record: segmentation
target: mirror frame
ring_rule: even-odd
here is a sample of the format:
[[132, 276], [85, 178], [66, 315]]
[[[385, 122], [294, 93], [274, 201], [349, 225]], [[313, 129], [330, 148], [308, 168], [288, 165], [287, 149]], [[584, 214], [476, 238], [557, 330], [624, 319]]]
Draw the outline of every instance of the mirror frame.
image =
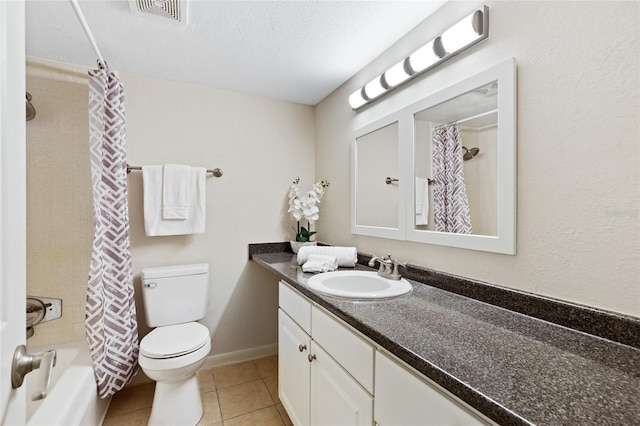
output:
[[[405, 191], [403, 181], [401, 174], [406, 165], [406, 144], [403, 144], [403, 131], [406, 132], [406, 126], [401, 123], [399, 112], [396, 112], [356, 130], [352, 133], [351, 152], [352, 159], [351, 176], [351, 232], [355, 234], [379, 237], [393, 239], [405, 239]], [[358, 194], [357, 177], [358, 168], [357, 165], [357, 156], [358, 152], [357, 139], [384, 127], [394, 124], [398, 123], [398, 179], [399, 177], [398, 188], [399, 193], [398, 200], [398, 209], [397, 213], [398, 223], [398, 228], [363, 225], [357, 223], [357, 198]]]
[[498, 157], [497, 184], [498, 203], [497, 208], [497, 235], [493, 236], [469, 234], [459, 234], [415, 229], [411, 207], [414, 202], [413, 184], [406, 193], [406, 240], [411, 241], [514, 255], [516, 251], [516, 92], [516, 60], [512, 58], [504, 62], [470, 77], [403, 109], [403, 117], [411, 129], [410, 149], [412, 161], [403, 179], [408, 182], [414, 182], [415, 170], [415, 114], [495, 81], [498, 81], [498, 130], [497, 153]]
[[[356, 234], [380, 237], [513, 255], [516, 253], [516, 168], [517, 164], [516, 149], [516, 63], [513, 57], [499, 64], [459, 82], [355, 131], [352, 138], [352, 160], [351, 233]], [[497, 174], [498, 178], [497, 235], [493, 236], [449, 233], [415, 229], [414, 201], [415, 151], [415, 114], [494, 81], [498, 81], [498, 140], [497, 144], [498, 166]], [[399, 183], [400, 199], [405, 201], [399, 203], [398, 220], [399, 228], [383, 228], [356, 224], [357, 170], [357, 138], [398, 121], [399, 149]]]

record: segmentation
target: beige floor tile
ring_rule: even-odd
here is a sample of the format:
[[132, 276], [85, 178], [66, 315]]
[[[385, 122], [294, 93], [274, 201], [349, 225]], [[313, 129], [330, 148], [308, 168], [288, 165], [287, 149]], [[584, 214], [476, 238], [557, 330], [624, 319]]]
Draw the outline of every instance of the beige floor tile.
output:
[[260, 378], [259, 372], [254, 362], [252, 361], [244, 362], [220, 367], [216, 367], [212, 370], [217, 389], [220, 389], [238, 384], [252, 381]]
[[272, 399], [265, 385], [261, 379], [217, 390], [222, 414], [224, 420], [239, 416], [274, 404]]
[[278, 411], [282, 417], [286, 426], [293, 426], [293, 424], [286, 411], [286, 410], [281, 403], [276, 405]]
[[224, 426], [284, 426], [284, 423], [278, 411], [274, 405], [269, 407], [265, 408], [224, 421]]
[[146, 426], [148, 422], [151, 412], [151, 408], [149, 407], [122, 414], [105, 418], [102, 426]]
[[203, 416], [197, 426], [212, 426], [221, 422], [222, 418], [218, 401], [217, 392], [210, 392], [202, 394], [202, 402], [204, 410]]
[[204, 393], [214, 391], [216, 390], [215, 381], [213, 375], [213, 370], [201, 370], [196, 372], [200, 393]]
[[264, 382], [273, 400], [276, 404], [280, 403], [280, 401], [278, 397], [278, 376], [271, 376], [263, 379]]
[[117, 416], [121, 414], [127, 413], [144, 408], [151, 407], [153, 400], [154, 391], [155, 387], [155, 383], [149, 383], [143, 385], [128, 387], [114, 395], [106, 417]]
[[254, 361], [260, 373], [261, 377], [269, 377], [278, 375], [278, 359], [277, 355], [261, 358]]

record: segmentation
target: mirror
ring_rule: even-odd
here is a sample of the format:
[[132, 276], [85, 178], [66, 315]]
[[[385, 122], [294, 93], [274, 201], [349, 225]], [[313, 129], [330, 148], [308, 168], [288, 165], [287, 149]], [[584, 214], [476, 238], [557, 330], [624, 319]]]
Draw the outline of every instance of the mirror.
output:
[[[389, 117], [371, 124], [355, 132], [353, 146], [352, 191], [352, 229], [353, 233], [515, 255], [515, 187], [516, 152], [515, 111], [516, 102], [515, 59], [510, 59], [406, 107]], [[368, 174], [387, 175], [378, 165], [390, 156], [388, 149], [374, 148], [366, 156], [357, 154], [372, 139], [389, 137], [397, 134], [399, 158], [393, 157], [388, 161], [396, 164], [400, 173], [396, 186], [400, 204], [404, 204], [404, 221], [402, 209], [389, 202], [389, 194], [382, 196], [381, 187], [372, 188], [364, 184], [365, 175], [357, 171], [362, 168], [369, 169]], [[361, 209], [377, 209], [376, 216], [386, 216], [385, 223], [363, 214]], [[397, 211], [397, 221], [390, 218]], [[355, 215], [359, 208], [362, 214]], [[391, 228], [397, 232], [387, 232]]]
[[353, 166], [352, 171], [352, 232], [367, 235], [382, 236], [388, 238], [404, 238], [404, 219], [403, 214], [405, 201], [399, 183], [400, 140], [399, 135], [399, 123], [396, 117], [392, 116], [366, 126], [354, 134], [352, 149]]
[[414, 158], [416, 215], [414, 221], [414, 229], [420, 231], [434, 231], [497, 236], [497, 162], [498, 98], [499, 86], [498, 81], [494, 81], [426, 109], [415, 114]]

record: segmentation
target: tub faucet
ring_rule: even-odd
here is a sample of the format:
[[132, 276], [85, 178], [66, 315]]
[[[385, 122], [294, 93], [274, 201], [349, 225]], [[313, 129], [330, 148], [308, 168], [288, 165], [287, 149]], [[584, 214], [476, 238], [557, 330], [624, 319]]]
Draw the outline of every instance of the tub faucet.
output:
[[371, 259], [368, 264], [370, 267], [374, 267], [376, 260], [379, 264], [378, 275], [384, 278], [395, 280], [400, 280], [401, 278], [398, 268], [400, 266], [406, 267], [408, 265], [404, 262], [402, 262], [392, 258], [390, 253], [382, 258], [374, 255]]

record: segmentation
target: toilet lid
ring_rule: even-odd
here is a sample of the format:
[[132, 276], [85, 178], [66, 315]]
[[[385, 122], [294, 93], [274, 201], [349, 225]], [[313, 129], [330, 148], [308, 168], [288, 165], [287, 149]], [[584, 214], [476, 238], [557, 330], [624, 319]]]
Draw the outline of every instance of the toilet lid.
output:
[[143, 338], [140, 344], [140, 350], [141, 354], [150, 358], [167, 358], [174, 357], [190, 353], [203, 347], [210, 340], [209, 330], [202, 324], [195, 322], [181, 324], [161, 327], [156, 328]]

